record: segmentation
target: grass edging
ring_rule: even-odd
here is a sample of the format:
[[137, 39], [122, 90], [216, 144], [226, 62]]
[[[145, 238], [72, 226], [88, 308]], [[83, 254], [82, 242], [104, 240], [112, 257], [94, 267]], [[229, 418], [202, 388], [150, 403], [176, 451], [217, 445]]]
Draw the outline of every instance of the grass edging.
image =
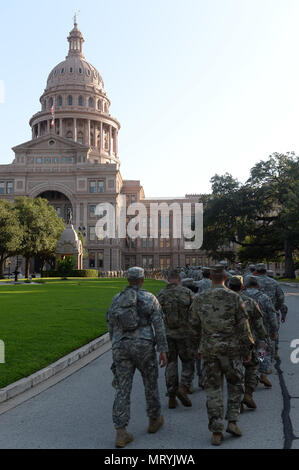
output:
[[15, 382], [9, 385], [4, 388], [0, 389], [0, 403], [3, 403], [9, 400], [41, 383], [65, 369], [90, 353], [98, 349], [110, 341], [109, 334], [107, 333], [102, 336], [61, 358], [55, 362], [29, 376]]

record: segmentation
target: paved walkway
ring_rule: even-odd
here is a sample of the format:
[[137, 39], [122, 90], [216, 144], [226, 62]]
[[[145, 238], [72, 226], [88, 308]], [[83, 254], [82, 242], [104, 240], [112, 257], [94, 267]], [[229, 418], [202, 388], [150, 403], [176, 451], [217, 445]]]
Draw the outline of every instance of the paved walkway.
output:
[[[0, 416], [0, 448], [22, 449], [26, 448], [69, 449], [83, 448], [98, 449], [114, 449], [114, 431], [111, 419], [114, 390], [111, 385], [112, 375], [110, 371], [111, 359], [111, 350], [54, 386]], [[240, 423], [244, 436], [238, 439], [226, 434], [223, 449], [267, 449], [288, 447], [299, 448], [299, 430], [299, 364], [292, 364], [290, 360], [291, 349], [290, 344], [292, 339], [299, 338], [299, 290], [291, 287], [284, 287], [289, 307], [288, 321], [280, 329], [281, 347], [281, 363], [277, 363], [277, 370], [270, 376], [274, 389], [268, 390], [260, 385], [255, 396], [258, 407], [257, 411], [247, 411], [240, 416]], [[207, 428], [207, 416], [205, 404], [205, 392], [197, 390], [192, 396], [193, 408], [180, 407], [175, 410], [168, 410], [163, 369], [160, 373], [159, 382], [165, 425], [155, 436], [146, 433], [147, 423], [144, 393], [141, 379], [138, 372], [135, 376], [132, 394], [131, 422], [128, 429], [134, 434], [135, 440], [126, 448], [131, 449], [187, 449], [210, 448], [210, 434]]]

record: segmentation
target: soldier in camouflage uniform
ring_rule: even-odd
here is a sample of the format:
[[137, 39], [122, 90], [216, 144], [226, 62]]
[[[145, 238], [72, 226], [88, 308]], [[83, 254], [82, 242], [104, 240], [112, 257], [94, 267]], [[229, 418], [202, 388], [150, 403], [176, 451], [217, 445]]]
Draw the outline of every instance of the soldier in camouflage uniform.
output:
[[212, 282], [210, 278], [210, 269], [205, 267], [203, 269], [202, 267], [203, 273], [203, 278], [198, 283], [198, 294], [199, 294], [204, 291], [211, 288], [212, 286]]
[[[180, 285], [181, 279], [179, 270], [172, 270], [169, 274], [168, 281], [168, 285], [160, 291], [157, 297], [161, 306], [164, 316], [168, 346], [168, 362], [165, 373], [167, 390], [169, 399], [169, 408], [176, 408], [177, 404], [176, 395], [184, 406], [192, 406], [192, 403], [187, 394], [191, 385], [194, 373], [195, 354], [199, 344], [192, 341], [193, 332], [189, 322], [189, 311], [194, 296], [193, 292], [189, 289]], [[181, 360], [182, 366], [181, 380], [179, 382], [178, 367], [178, 357]]]
[[271, 388], [272, 385], [267, 376], [272, 370], [272, 364], [274, 352], [274, 341], [277, 335], [278, 327], [276, 311], [270, 298], [260, 289], [259, 280], [257, 276], [247, 277], [244, 291], [243, 292], [246, 296], [251, 298], [258, 303], [263, 315], [263, 322], [267, 335], [267, 342], [268, 344], [264, 361], [260, 365], [260, 371], [261, 373], [260, 380], [267, 388]]
[[133, 436], [127, 432], [126, 428], [130, 418], [130, 397], [133, 378], [136, 368], [140, 371], [144, 384], [149, 422], [148, 433], [155, 433], [163, 424], [164, 420], [160, 413], [161, 409], [158, 387], [158, 367], [155, 346], [160, 354], [159, 363], [163, 368], [167, 362], [167, 341], [161, 308], [158, 301], [154, 295], [141, 289], [144, 279], [144, 272], [142, 268], [135, 267], [128, 270], [128, 278], [129, 286], [122, 292], [114, 297], [110, 308], [107, 314], [109, 332], [112, 343], [113, 364], [112, 369], [114, 375], [113, 386], [117, 389], [113, 409], [113, 420], [116, 431], [115, 447], [123, 447], [133, 440]]
[[226, 416], [228, 423], [227, 432], [240, 437], [242, 433], [237, 425], [244, 388], [243, 387], [244, 378], [243, 363], [250, 360], [250, 356], [254, 341], [251, 334], [244, 303], [240, 296], [224, 286], [226, 278], [223, 266], [219, 265], [211, 269], [212, 288], [195, 297], [191, 309], [191, 322], [200, 339], [200, 346], [199, 351], [204, 364], [205, 376], [205, 389], [207, 397], [207, 407], [209, 422], [209, 429], [212, 433], [212, 445], [220, 445], [223, 439], [223, 420], [224, 414], [223, 391], [223, 378], [226, 377], [228, 389], [228, 406]]
[[251, 359], [245, 366], [245, 394], [242, 403], [251, 409], [256, 409], [256, 403], [255, 403], [252, 395], [258, 384], [259, 380], [259, 363], [258, 351], [259, 347], [265, 349], [267, 337], [267, 333], [264, 327], [263, 320], [263, 316], [259, 306], [253, 299], [247, 296], [242, 292], [243, 286], [243, 278], [240, 276], [233, 276], [229, 281], [229, 288], [240, 295], [244, 302], [249, 319], [249, 323], [255, 344], [252, 352]]
[[[269, 296], [272, 302], [277, 313], [278, 330], [280, 326], [280, 322], [284, 323], [285, 322], [288, 309], [284, 302], [285, 298], [283, 291], [277, 281], [267, 276], [267, 270], [265, 264], [259, 262], [256, 266], [258, 281], [262, 291]], [[275, 343], [275, 359], [278, 359], [279, 339], [278, 334]], [[281, 317], [279, 316], [281, 311]]]
[[[203, 279], [197, 283], [198, 287], [198, 293], [195, 295], [198, 295], [212, 287], [212, 282], [210, 278], [210, 268], [204, 267], [202, 269], [203, 275]], [[195, 360], [196, 368], [196, 369], [198, 377], [198, 385], [200, 388], [204, 388], [204, 373], [203, 369], [201, 365], [201, 360], [199, 355], [198, 354]]]

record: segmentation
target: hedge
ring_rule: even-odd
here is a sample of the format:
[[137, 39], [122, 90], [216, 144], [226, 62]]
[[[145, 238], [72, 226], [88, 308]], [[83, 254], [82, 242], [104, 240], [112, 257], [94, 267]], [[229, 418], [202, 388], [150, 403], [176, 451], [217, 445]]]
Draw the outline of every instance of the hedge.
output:
[[42, 278], [61, 277], [83, 277], [87, 278], [94, 277], [98, 277], [98, 272], [97, 270], [89, 269], [85, 269], [81, 270], [73, 270], [68, 274], [64, 276], [56, 270], [43, 271], [42, 274]]

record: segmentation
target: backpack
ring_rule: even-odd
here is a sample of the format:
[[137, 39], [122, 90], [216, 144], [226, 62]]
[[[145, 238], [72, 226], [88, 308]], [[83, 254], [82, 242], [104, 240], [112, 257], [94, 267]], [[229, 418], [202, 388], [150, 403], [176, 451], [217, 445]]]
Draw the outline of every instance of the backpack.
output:
[[133, 331], [137, 329], [139, 325], [139, 318], [137, 310], [137, 291], [132, 288], [127, 288], [123, 291], [122, 291], [117, 299], [113, 309], [111, 313], [110, 313], [115, 322], [117, 326], [125, 332], [128, 331]]
[[164, 319], [166, 326], [170, 329], [176, 329], [187, 325], [189, 318], [190, 296], [186, 289], [182, 289], [170, 288], [166, 287], [159, 295], [158, 298], [164, 314], [165, 315]]

